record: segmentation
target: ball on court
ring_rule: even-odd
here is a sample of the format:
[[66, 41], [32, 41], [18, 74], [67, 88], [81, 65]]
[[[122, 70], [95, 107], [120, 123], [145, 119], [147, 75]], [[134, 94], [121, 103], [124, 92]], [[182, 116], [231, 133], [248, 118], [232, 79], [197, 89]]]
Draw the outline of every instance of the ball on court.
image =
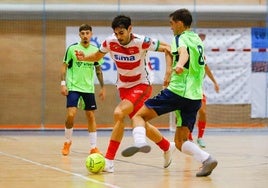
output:
[[92, 153], [94, 154], [90, 154], [86, 159], [86, 168], [87, 168], [89, 172], [94, 173], [96, 174], [101, 172], [104, 169], [105, 165], [105, 160], [104, 156], [98, 153]]

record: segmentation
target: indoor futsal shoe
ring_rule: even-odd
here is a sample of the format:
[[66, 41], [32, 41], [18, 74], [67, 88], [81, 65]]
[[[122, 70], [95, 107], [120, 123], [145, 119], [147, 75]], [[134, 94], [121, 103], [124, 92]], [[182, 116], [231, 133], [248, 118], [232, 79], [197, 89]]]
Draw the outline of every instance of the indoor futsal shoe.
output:
[[102, 155], [102, 154], [97, 147], [90, 149], [89, 154], [98, 153]]
[[202, 138], [198, 138], [197, 140], [197, 144], [202, 148], [205, 148], [206, 146], [206, 145], [203, 139]]
[[172, 155], [176, 148], [175, 146], [175, 142], [170, 142], [170, 146], [168, 150], [169, 151], [164, 152], [164, 168], [166, 168], [171, 164], [172, 160]]
[[203, 162], [203, 165], [200, 171], [197, 173], [196, 174], [197, 177], [203, 177], [208, 176], [212, 173], [213, 169], [217, 166], [218, 163], [217, 160], [213, 159], [210, 155], [208, 158], [208, 159]]
[[110, 160], [105, 158], [105, 168], [104, 166], [103, 172], [113, 173], [114, 171], [114, 160]]
[[62, 151], [62, 155], [66, 155], [65, 156], [69, 154], [70, 153], [70, 149], [72, 142], [64, 142], [64, 145]]

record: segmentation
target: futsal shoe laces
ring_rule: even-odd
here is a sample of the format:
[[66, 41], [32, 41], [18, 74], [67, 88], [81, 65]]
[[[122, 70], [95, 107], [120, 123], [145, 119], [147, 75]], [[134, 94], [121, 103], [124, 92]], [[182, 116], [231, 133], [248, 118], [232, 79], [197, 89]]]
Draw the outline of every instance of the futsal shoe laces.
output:
[[146, 143], [143, 144], [131, 146], [122, 151], [122, 156], [127, 157], [128, 157], [132, 156], [138, 152], [147, 153], [149, 153], [151, 149], [151, 147]]
[[105, 168], [104, 166], [103, 172], [113, 173], [114, 171], [114, 160], [110, 160], [105, 158]]
[[64, 145], [62, 151], [62, 155], [66, 155], [65, 156], [69, 154], [70, 153], [70, 149], [72, 142], [64, 142]]
[[197, 173], [196, 174], [197, 177], [203, 177], [208, 176], [212, 173], [213, 169], [217, 166], [218, 163], [217, 160], [213, 159], [210, 155], [208, 158], [208, 159], [203, 162], [203, 165], [200, 171]]
[[168, 166], [171, 164], [172, 160], [172, 155], [176, 148], [175, 146], [175, 142], [170, 142], [170, 146], [168, 150], [165, 152], [164, 153], [164, 168], [170, 167]]

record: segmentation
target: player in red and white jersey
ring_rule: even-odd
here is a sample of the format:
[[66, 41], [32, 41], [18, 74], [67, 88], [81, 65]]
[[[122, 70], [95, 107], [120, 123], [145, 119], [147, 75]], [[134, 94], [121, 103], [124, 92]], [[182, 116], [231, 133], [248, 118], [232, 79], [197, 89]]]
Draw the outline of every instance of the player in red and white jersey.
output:
[[[113, 59], [116, 65], [118, 75], [117, 86], [121, 100], [114, 110], [114, 125], [108, 147], [105, 155], [106, 163], [104, 171], [110, 172], [114, 172], [113, 162], [124, 134], [124, 118], [128, 115], [131, 119], [135, 114], [143, 105], [145, 100], [151, 96], [152, 88], [149, 76], [149, 63], [147, 55], [147, 51], [156, 51], [165, 52], [167, 64], [170, 65], [171, 61], [170, 47], [169, 45], [152, 38], [132, 33], [131, 19], [128, 16], [120, 15], [115, 17], [112, 23], [112, 27], [114, 34], [106, 38], [102, 44], [98, 52], [90, 55], [86, 56], [81, 52], [77, 52], [76, 57], [82, 61], [89, 61], [94, 62], [104, 57], [105, 54], [110, 53], [111, 58]], [[157, 144], [164, 153], [164, 168], [166, 168], [170, 165], [172, 153], [175, 149], [175, 143], [169, 141], [162, 135], [158, 129], [146, 122], [146, 133], [147, 137]], [[146, 146], [137, 146], [137, 151], [146, 153], [150, 151], [150, 147]], [[145, 134], [145, 130], [140, 130], [137, 134], [141, 132]], [[168, 68], [167, 71], [171, 71]], [[168, 79], [167, 76], [164, 78]], [[167, 80], [163, 82], [168, 82]]]
[[139, 84], [144, 84], [151, 85], [149, 77], [149, 59], [147, 55], [147, 51], [157, 51], [160, 46], [159, 40], [150, 38], [148, 37], [131, 33], [130, 36], [129, 43], [125, 45], [122, 45], [119, 43], [124, 41], [117, 39], [116, 35], [114, 34], [106, 39], [102, 44], [100, 48], [100, 52], [106, 53], [110, 52], [110, 55], [116, 64], [118, 77], [117, 84], [117, 88], [130, 88]]

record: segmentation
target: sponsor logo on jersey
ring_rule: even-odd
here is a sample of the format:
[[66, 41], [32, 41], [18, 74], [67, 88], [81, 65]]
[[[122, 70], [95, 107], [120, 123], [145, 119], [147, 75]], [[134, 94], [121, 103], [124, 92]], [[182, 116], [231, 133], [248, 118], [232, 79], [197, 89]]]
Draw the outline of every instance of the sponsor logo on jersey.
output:
[[135, 61], [135, 56], [125, 56], [117, 55], [118, 54], [114, 55], [115, 60], [125, 61], [129, 61], [130, 62]]

